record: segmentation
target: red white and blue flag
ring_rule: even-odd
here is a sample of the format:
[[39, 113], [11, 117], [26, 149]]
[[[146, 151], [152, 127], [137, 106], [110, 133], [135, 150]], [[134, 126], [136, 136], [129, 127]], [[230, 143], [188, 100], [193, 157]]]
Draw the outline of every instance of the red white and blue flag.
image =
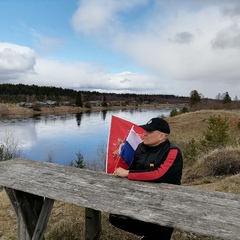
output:
[[134, 152], [139, 144], [142, 142], [144, 130], [137, 125], [133, 123], [120, 118], [115, 116], [112, 116], [109, 135], [108, 144], [106, 164], [106, 172], [110, 174], [114, 172], [117, 167], [121, 167], [127, 170], [132, 162], [134, 156]]

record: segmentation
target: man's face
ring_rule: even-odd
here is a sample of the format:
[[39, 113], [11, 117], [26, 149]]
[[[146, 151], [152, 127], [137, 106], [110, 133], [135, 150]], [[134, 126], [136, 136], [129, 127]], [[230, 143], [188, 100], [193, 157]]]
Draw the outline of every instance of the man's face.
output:
[[144, 134], [144, 141], [143, 139], [144, 144], [151, 147], [159, 145], [161, 142], [165, 141], [166, 137], [166, 134], [161, 132], [157, 130], [149, 132], [146, 131]]

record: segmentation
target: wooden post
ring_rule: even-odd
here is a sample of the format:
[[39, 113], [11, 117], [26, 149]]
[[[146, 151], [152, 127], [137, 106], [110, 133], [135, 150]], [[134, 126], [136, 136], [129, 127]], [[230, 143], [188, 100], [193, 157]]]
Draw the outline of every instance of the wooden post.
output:
[[101, 212], [99, 211], [88, 208], [85, 208], [85, 239], [88, 240], [97, 240], [99, 237], [101, 230]]
[[45, 239], [44, 238], [44, 233], [46, 229], [49, 218], [53, 207], [54, 201], [53, 199], [45, 198], [45, 200], [42, 207], [37, 223], [35, 229], [32, 239], [33, 240]]
[[44, 240], [44, 234], [48, 221], [53, 206], [54, 200], [46, 198], [44, 199], [43, 197], [24, 192], [5, 187], [5, 190], [11, 202], [17, 216], [18, 220], [18, 240]]
[[18, 239], [21, 240], [31, 240], [31, 239], [28, 233], [23, 220], [22, 216], [19, 211], [19, 210], [18, 208], [16, 212], [15, 210], [17, 217], [18, 215]]

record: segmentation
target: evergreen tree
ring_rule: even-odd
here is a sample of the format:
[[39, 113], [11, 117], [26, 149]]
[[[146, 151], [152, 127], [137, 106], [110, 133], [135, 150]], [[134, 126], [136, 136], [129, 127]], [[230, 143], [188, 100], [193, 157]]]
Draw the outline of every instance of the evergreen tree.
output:
[[80, 91], [77, 95], [76, 101], [75, 102], [76, 106], [81, 107], [83, 107], [82, 98]]
[[103, 107], [107, 107], [107, 103], [105, 95], [103, 97], [102, 105]]
[[197, 90], [193, 90], [192, 92], [191, 90], [190, 97], [190, 104], [191, 106], [195, 105], [201, 101], [201, 96], [198, 92]]
[[84, 158], [80, 151], [77, 153], [76, 152], [77, 160], [76, 158], [73, 163], [72, 161], [70, 164], [70, 166], [73, 166], [77, 168], [85, 168]]
[[204, 131], [203, 135], [204, 139], [202, 140], [202, 144], [208, 147], [213, 147], [226, 146], [230, 138], [229, 133], [228, 135], [229, 126], [227, 118], [224, 118], [219, 115], [220, 116], [218, 116], [212, 115], [214, 116], [210, 116], [208, 120], [208, 126], [206, 131]]
[[230, 102], [232, 101], [230, 96], [229, 96], [228, 92], [226, 92], [223, 97], [222, 103], [223, 101], [224, 104], [228, 103], [232, 103]]

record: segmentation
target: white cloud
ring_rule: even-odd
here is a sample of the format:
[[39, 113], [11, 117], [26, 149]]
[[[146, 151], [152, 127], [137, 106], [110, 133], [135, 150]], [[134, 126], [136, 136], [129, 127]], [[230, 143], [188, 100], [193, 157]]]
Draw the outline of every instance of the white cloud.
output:
[[0, 63], [0, 78], [2, 83], [6, 83], [6, 82], [27, 84], [30, 85], [35, 84], [41, 86], [54, 86], [58, 87], [79, 89], [94, 90], [98, 89], [102, 91], [120, 92], [133, 92], [137, 90], [144, 92], [145, 91], [150, 91], [154, 88], [156, 80], [154, 76], [147, 75], [128, 72], [123, 72], [114, 74], [109, 72], [106, 72], [100, 64], [87, 62], [75, 61], [76, 62], [71, 61], [67, 62], [37, 57], [35, 53], [32, 49], [22, 46], [5, 43], [0, 43]]
[[117, 92], [121, 91], [123, 92], [140, 90], [141, 91], [148, 91], [153, 89], [155, 85], [156, 80], [154, 76], [147, 75], [128, 72], [124, 72], [115, 74], [104, 71], [101, 66], [94, 63], [78, 62], [62, 62], [55, 60], [50, 60], [39, 58], [36, 62], [35, 70], [35, 74], [30, 74], [26, 76], [22, 80], [26, 84], [33, 84], [35, 81], [38, 85], [47, 86], [54, 86], [66, 88], [83, 89], [94, 90], [98, 89], [102, 91], [106, 91]]
[[99, 1], [91, 0], [81, 0], [77, 9], [71, 19], [71, 23], [76, 32], [81, 32], [85, 34], [92, 34], [99, 33], [103, 30], [106, 35], [110, 31], [115, 32], [116, 28], [120, 26], [121, 24], [118, 13], [134, 8], [136, 6], [145, 4], [149, 1], [145, 0], [124, 0], [118, 1], [112, 0], [97, 0]]
[[24, 74], [28, 72], [33, 72], [34, 68], [36, 57], [35, 51], [27, 47], [8, 43], [0, 43], [0, 82], [7, 80], [16, 79], [22, 74]]

